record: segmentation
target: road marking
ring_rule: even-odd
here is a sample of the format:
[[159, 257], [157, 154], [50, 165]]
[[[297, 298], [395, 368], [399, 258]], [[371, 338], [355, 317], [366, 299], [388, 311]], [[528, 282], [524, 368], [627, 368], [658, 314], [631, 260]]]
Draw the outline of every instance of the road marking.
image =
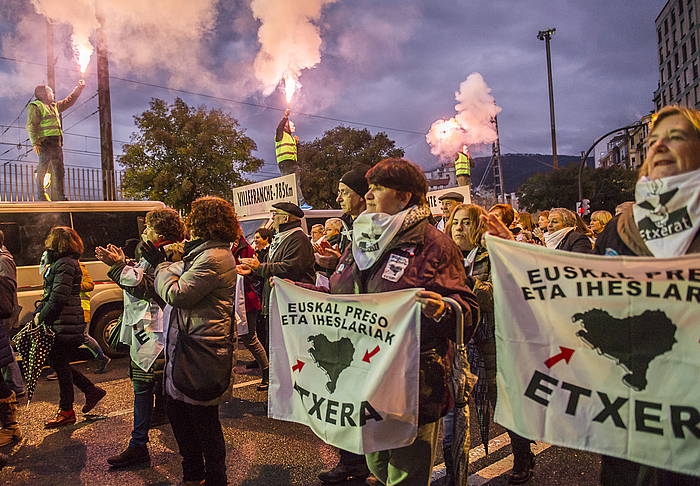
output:
[[[513, 466], [513, 455], [511, 454], [492, 464], [481, 469], [468, 477], [468, 486], [483, 486], [495, 478], [500, 476], [511, 470]], [[489, 452], [495, 451], [510, 443], [506, 433], [489, 441]], [[431, 480], [431, 484], [445, 476], [446, 472], [444, 463], [434, 466]], [[483, 444], [470, 450], [470, 463], [485, 457]], [[536, 456], [552, 446], [541, 442], [536, 442], [532, 450], [533, 454]], [[494, 447], [492, 448], [492, 442], [494, 442]]]
[[[504, 433], [492, 439], [488, 442], [489, 452], [494, 452], [510, 444], [510, 440], [507, 433]], [[480, 445], [469, 450], [469, 462], [472, 463], [486, 457], [484, 445], [480, 443]], [[446, 476], [446, 470], [445, 463], [441, 463], [441, 464], [434, 466], [431, 478], [431, 481], [436, 481]]]

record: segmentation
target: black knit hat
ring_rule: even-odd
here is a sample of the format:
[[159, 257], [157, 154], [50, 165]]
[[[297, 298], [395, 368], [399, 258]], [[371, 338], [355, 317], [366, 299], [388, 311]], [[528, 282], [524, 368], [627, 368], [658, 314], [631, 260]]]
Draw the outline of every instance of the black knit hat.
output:
[[395, 158], [387, 158], [377, 163], [370, 169], [366, 175], [367, 179], [370, 184], [376, 184], [393, 189], [398, 191], [411, 193], [413, 197], [408, 205], [420, 204], [424, 204], [426, 195], [428, 191], [428, 183], [422, 170], [415, 164], [405, 159]]
[[368, 191], [368, 183], [365, 177], [365, 174], [370, 167], [360, 166], [354, 168], [343, 175], [339, 181], [347, 186], [363, 198]]

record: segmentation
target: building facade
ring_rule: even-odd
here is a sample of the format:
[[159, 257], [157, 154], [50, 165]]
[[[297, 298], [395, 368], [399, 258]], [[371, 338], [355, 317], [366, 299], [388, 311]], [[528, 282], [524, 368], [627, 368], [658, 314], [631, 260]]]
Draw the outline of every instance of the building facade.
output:
[[697, 20], [697, 15], [699, 0], [668, 0], [655, 21], [656, 29], [659, 70], [660, 75], [657, 89], [654, 93], [654, 103], [657, 110], [666, 105], [675, 104], [692, 108], [700, 107], [700, 75], [699, 71], [700, 57], [698, 50], [698, 43], [700, 32]]
[[597, 163], [596, 167], [604, 168], [615, 166], [622, 166], [629, 169], [635, 169], [640, 167], [646, 157], [647, 147], [647, 138], [652, 117], [649, 113], [640, 119], [637, 127], [617, 134], [608, 140], [606, 150], [601, 156]]
[[429, 187], [429, 191], [433, 191], [447, 188], [457, 186], [454, 163], [445, 163], [429, 171], [424, 171]]

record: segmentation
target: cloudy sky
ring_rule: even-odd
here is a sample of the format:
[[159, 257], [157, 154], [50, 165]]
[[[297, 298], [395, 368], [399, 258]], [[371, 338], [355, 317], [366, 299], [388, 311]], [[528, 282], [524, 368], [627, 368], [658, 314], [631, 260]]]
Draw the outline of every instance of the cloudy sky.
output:
[[[455, 92], [470, 73], [481, 73], [502, 111], [498, 119], [503, 152], [547, 153], [551, 151], [545, 51], [544, 43], [536, 38], [537, 30], [556, 27], [552, 49], [559, 154], [578, 154], [603, 132], [632, 122], [653, 109], [652, 95], [658, 81], [654, 20], [665, 2], [661, 0], [439, 0], [334, 0], [321, 7], [318, 25], [321, 37], [320, 64], [301, 73], [302, 90], [293, 103], [298, 136], [308, 141], [340, 123], [381, 126], [412, 159], [428, 169], [438, 164], [424, 138], [434, 120], [454, 116]], [[220, 108], [230, 113], [256, 142], [265, 166], [255, 179], [276, 176], [273, 133], [285, 104], [281, 90], [266, 96], [252, 66], [260, 47], [258, 36], [259, 22], [254, 18], [249, 0], [119, 0], [101, 0], [108, 12], [110, 71], [117, 78], [111, 81], [115, 154], [134, 130], [133, 116], [145, 110], [153, 96], [171, 101], [178, 95], [191, 104]], [[45, 83], [45, 68], [31, 63], [45, 63], [46, 29], [31, 0], [0, 0], [0, 55], [25, 62], [0, 61], [0, 125], [11, 125], [32, 95], [34, 85]], [[98, 129], [97, 106], [94, 60], [88, 65], [87, 87], [75, 108], [65, 116], [64, 125], [72, 135], [66, 137], [66, 147], [81, 152], [99, 152], [99, 141], [79, 135], [97, 136]], [[61, 22], [55, 29], [58, 97], [66, 95], [78, 78], [70, 44], [74, 26]], [[50, 0], [52, 6], [61, 5], [60, 15], [76, 11], [75, 23], [83, 22], [91, 0]], [[99, 167], [99, 155], [66, 152], [67, 165]], [[23, 130], [9, 128], [0, 141], [17, 143], [27, 137]], [[0, 159], [13, 159], [25, 151], [0, 144]], [[302, 3], [321, 4], [324, 0], [306, 0]], [[147, 86], [124, 80], [138, 81], [162, 87]], [[301, 114], [344, 120], [340, 122]], [[20, 123], [23, 127], [26, 113], [20, 114]], [[261, 4], [276, 5], [268, 0], [258, 0]], [[199, 94], [182, 93], [168, 87]]]

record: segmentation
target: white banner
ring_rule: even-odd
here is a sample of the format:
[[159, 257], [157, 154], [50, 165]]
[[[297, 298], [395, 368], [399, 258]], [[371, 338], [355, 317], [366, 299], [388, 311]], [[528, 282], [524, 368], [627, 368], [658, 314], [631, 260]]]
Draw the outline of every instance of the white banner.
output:
[[280, 202], [290, 202], [297, 204], [296, 178], [295, 174], [290, 174], [285, 176], [275, 178], [235, 188], [233, 191], [233, 201], [237, 216], [240, 217], [257, 214], [268, 214], [272, 208], [272, 204]]
[[401, 447], [413, 443], [417, 433], [418, 409], [420, 306], [415, 297], [417, 289], [362, 295], [332, 295], [308, 290], [275, 278], [270, 307], [270, 360], [269, 417], [308, 425], [325, 443], [359, 454]]
[[444, 194], [451, 192], [456, 192], [462, 194], [464, 197], [464, 204], [471, 204], [471, 199], [470, 186], [457, 186], [435, 191], [427, 192], [427, 200], [433, 215], [442, 215], [442, 211], [441, 202], [438, 198]]
[[487, 237], [494, 287], [498, 368], [498, 398], [495, 419], [498, 423], [526, 437], [562, 446], [587, 450], [696, 476], [700, 470], [700, 388], [697, 383], [700, 372], [700, 255], [668, 259], [637, 257], [611, 257], [563, 252], [532, 245]]

